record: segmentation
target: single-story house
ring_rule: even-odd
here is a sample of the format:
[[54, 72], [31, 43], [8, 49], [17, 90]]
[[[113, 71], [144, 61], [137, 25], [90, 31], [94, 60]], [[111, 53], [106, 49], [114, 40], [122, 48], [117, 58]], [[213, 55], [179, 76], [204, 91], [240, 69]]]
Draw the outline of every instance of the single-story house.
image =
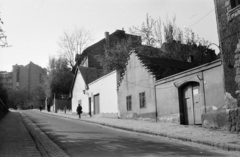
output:
[[119, 117], [118, 100], [117, 95], [117, 85], [119, 78], [119, 74], [117, 70], [115, 70], [111, 72], [92, 82], [88, 84], [88, 90], [86, 91], [88, 95], [89, 99], [89, 107], [91, 111], [92, 111], [94, 115], [98, 114], [104, 117], [108, 117], [117, 118]]
[[72, 113], [76, 115], [76, 111], [78, 104], [81, 104], [83, 112], [83, 115], [88, 115], [90, 116], [95, 115], [107, 117], [118, 118], [119, 113], [117, 101], [117, 85], [119, 78], [119, 74], [116, 70], [109, 73], [103, 76], [103, 73], [101, 69], [90, 68], [86, 67], [78, 66], [76, 70], [76, 71], [71, 91]]
[[125, 68], [123, 73], [120, 78], [118, 85], [118, 102], [120, 114], [121, 118], [137, 119], [141, 119], [146, 120], [155, 121], [157, 116], [156, 95], [155, 85], [155, 81], [161, 78], [192, 68], [194, 66], [190, 63], [187, 63], [175, 60], [171, 60], [162, 58], [155, 58], [141, 55], [134, 51], [131, 51]]
[[83, 115], [91, 115], [91, 110], [89, 110], [89, 99], [85, 92], [89, 87], [88, 86], [89, 83], [94, 81], [102, 76], [102, 70], [93, 68], [78, 66], [75, 72], [75, 75], [73, 83], [71, 88], [71, 92], [70, 93], [71, 97], [72, 113], [76, 113], [76, 111], [78, 104], [80, 104], [82, 105]]

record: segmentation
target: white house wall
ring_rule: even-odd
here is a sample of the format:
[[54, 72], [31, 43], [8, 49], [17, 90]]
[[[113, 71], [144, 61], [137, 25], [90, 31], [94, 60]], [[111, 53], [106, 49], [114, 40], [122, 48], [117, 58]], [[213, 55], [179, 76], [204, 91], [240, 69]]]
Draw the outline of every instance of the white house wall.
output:
[[94, 100], [93, 99], [94, 95], [100, 94], [99, 95], [100, 101], [99, 99], [100, 105], [100, 114], [107, 113], [116, 113], [118, 114], [117, 94], [117, 71], [114, 71], [109, 74], [108, 74], [89, 84], [89, 90], [88, 92], [92, 99], [92, 111], [94, 108], [93, 104]]
[[85, 82], [81, 74], [78, 69], [78, 71], [75, 81], [72, 94], [72, 112], [75, 112], [76, 114], [76, 110], [78, 105], [79, 100], [81, 100], [82, 108], [83, 113], [87, 113], [87, 114], [89, 113], [88, 100], [88, 96], [83, 93], [83, 90], [85, 90], [86, 86]]

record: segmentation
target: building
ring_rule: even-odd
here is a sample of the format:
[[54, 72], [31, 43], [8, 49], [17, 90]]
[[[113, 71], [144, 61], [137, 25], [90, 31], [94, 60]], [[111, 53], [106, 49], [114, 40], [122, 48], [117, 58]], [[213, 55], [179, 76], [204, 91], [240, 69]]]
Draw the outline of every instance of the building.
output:
[[179, 61], [166, 59], [162, 58], [154, 58], [141, 55], [133, 51], [129, 53], [129, 58], [127, 62], [126, 66], [118, 84], [118, 102], [120, 114], [122, 118], [138, 119], [142, 119], [146, 120], [155, 121], [157, 116], [156, 103], [156, 97], [155, 82], [160, 79], [179, 72], [192, 68], [193, 66], [192, 64]]
[[111, 34], [108, 33], [110, 32], [105, 32], [105, 38], [101, 39], [101, 40], [85, 49], [82, 53], [83, 54], [77, 54], [75, 60], [76, 60], [76, 64], [82, 66], [86, 67], [90, 67], [94, 68], [101, 69], [102, 67], [95, 57], [100, 54], [101, 55], [103, 55], [105, 50], [105, 47], [110, 47], [110, 48], [117, 44], [117, 43], [122, 41], [125, 40], [125, 41], [131, 38], [132, 42], [136, 44], [137, 45], [141, 45], [141, 37], [125, 33], [125, 31], [123, 30], [117, 30]]
[[0, 71], [0, 83], [5, 89], [10, 90], [12, 89], [12, 81], [13, 83], [12, 76], [12, 72], [2, 71]]
[[220, 47], [222, 55], [224, 74], [224, 86], [225, 92], [227, 92], [231, 94], [234, 98], [238, 98], [236, 92], [239, 88], [240, 81], [239, 76], [239, 66], [240, 68], [239, 58], [240, 48], [237, 52], [237, 45], [240, 44], [240, 22], [239, 24], [240, 16], [240, 1], [238, 0], [214, 0], [217, 24]]
[[94, 68], [90, 68], [81, 66], [78, 66], [76, 70], [73, 82], [70, 93], [71, 97], [72, 113], [76, 113], [76, 111], [78, 104], [81, 104], [82, 106], [83, 114], [86, 115], [91, 115], [93, 114], [91, 110], [89, 110], [89, 98], [87, 94], [85, 94], [85, 93], [89, 87], [88, 86], [89, 83], [94, 81], [101, 77], [102, 75], [102, 70]]
[[113, 118], [118, 118], [119, 114], [117, 98], [117, 84], [119, 77], [119, 73], [115, 70], [103, 76], [103, 71], [98, 69], [79, 66], [77, 69], [74, 80], [71, 90], [72, 112], [74, 114], [76, 114], [76, 111], [78, 104], [81, 104], [83, 112], [83, 115], [94, 116], [96, 116], [94, 115], [106, 117]]
[[206, 64], [193, 68], [184, 71], [158, 80], [155, 82], [156, 96], [156, 105], [158, 116], [158, 121], [175, 123], [180, 124], [188, 125], [189, 124], [202, 124], [205, 119], [202, 118], [204, 114], [210, 113], [213, 111], [218, 111], [226, 107], [225, 104], [223, 94], [224, 96], [223, 81], [223, 71], [222, 64], [221, 60], [216, 60]]
[[46, 73], [46, 69], [44, 69], [41, 67], [31, 62], [30, 63], [24, 66], [22, 65], [13, 65], [12, 76], [12, 89], [16, 89], [19, 88], [27, 90], [29, 92], [31, 92], [41, 85], [41, 84], [43, 81], [43, 77]]

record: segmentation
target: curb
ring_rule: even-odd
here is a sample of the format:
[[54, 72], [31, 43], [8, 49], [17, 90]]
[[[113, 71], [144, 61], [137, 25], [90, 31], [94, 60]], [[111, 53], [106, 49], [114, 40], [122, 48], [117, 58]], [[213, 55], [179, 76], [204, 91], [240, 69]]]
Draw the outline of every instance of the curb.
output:
[[61, 115], [57, 115], [57, 113], [54, 114], [43, 112], [40, 113], [56, 116], [66, 118], [74, 120], [79, 120], [90, 123], [101, 125], [114, 128], [133, 132], [145, 134], [159, 136], [163, 137], [167, 137], [171, 139], [175, 139], [180, 140], [186, 142], [191, 142], [199, 144], [202, 144], [208, 146], [214, 147], [227, 151], [240, 151], [240, 146], [233, 145], [224, 143], [218, 143], [211, 141], [205, 140], [193, 139], [188, 137], [180, 136], [164, 133], [156, 133], [149, 131], [142, 130], [138, 130], [131, 128], [124, 127], [118, 126], [113, 125], [99, 122], [95, 122], [82, 119], [76, 119], [69, 117]]
[[25, 125], [27, 129], [31, 135], [35, 142], [37, 146], [43, 157], [57, 157], [55, 156], [62, 157], [69, 157], [60, 147], [51, 140], [48, 137], [43, 131], [28, 118], [22, 113], [20, 113], [20, 114]]

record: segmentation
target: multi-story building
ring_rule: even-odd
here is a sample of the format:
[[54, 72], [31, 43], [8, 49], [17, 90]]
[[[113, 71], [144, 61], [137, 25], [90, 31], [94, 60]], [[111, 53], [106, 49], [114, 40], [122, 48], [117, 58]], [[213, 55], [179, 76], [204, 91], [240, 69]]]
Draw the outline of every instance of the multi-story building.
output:
[[128, 41], [126, 40], [131, 39], [134, 44], [137, 45], [141, 45], [141, 37], [139, 36], [134, 35], [125, 33], [125, 31], [123, 30], [117, 30], [111, 34], [108, 33], [110, 32], [106, 32], [104, 33], [105, 37], [96, 43], [90, 46], [83, 51], [82, 54], [77, 54], [75, 59], [77, 67], [78, 66], [90, 67], [100, 69], [103, 67], [99, 64], [101, 63], [97, 61], [96, 56], [99, 55], [103, 55], [105, 50], [105, 47], [107, 47], [111, 48], [119, 42], [124, 41]]
[[42, 83], [43, 79], [43, 75], [46, 74], [46, 70], [39, 66], [31, 62], [30, 63], [24, 66], [22, 65], [13, 65], [12, 76], [12, 89], [16, 89], [19, 88], [27, 90], [29, 92], [30, 92], [36, 89]]
[[12, 72], [2, 71], [0, 71], [0, 83], [5, 89], [10, 90], [12, 89]]

